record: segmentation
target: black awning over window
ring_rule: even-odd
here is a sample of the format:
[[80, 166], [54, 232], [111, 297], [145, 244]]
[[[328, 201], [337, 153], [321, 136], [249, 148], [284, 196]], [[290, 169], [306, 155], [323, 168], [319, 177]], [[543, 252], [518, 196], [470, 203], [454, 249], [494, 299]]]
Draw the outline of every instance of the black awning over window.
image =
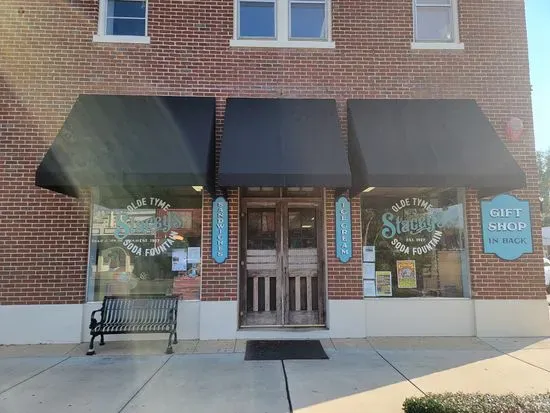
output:
[[257, 99], [231, 98], [227, 102], [220, 159], [219, 184], [226, 187], [247, 186], [266, 186], [287, 187], [304, 186], [347, 187], [351, 186], [351, 175], [339, 124], [335, 100], [283, 99]]
[[348, 105], [349, 156], [353, 177], [352, 192], [357, 193], [368, 187], [469, 187], [479, 189], [482, 196], [493, 194], [524, 187], [526, 183], [525, 175], [505, 146], [482, 111], [474, 100], [349, 100]]
[[36, 171], [36, 185], [58, 192], [77, 197], [80, 188], [97, 187], [152, 186], [170, 187], [175, 186], [204, 186], [210, 188], [214, 181], [215, 155], [215, 98], [180, 97], [123, 96], [80, 95], [58, 135]]

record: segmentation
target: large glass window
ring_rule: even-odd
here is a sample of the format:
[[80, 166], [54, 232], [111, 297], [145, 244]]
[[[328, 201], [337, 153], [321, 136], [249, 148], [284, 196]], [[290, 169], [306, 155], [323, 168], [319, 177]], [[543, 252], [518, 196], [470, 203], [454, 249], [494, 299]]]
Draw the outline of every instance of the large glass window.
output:
[[459, 297], [468, 296], [468, 265], [465, 230], [464, 205], [464, 191], [455, 189], [443, 190], [438, 189], [370, 188], [369, 192], [362, 195], [363, 278], [366, 296], [411, 297]]
[[185, 299], [200, 299], [202, 212], [202, 194], [190, 188], [162, 193], [154, 191], [135, 191], [123, 194], [95, 194], [92, 211], [88, 287], [88, 301], [101, 301], [105, 295], [167, 295], [176, 294]]

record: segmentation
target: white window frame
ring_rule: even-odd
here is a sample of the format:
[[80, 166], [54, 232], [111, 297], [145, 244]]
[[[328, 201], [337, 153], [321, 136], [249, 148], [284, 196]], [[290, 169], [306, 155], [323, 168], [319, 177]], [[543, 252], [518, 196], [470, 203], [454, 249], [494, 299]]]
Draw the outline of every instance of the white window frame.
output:
[[[417, 4], [423, 0], [412, 0], [413, 12], [413, 41], [411, 44], [411, 49], [443, 49], [460, 50], [464, 49], [464, 44], [460, 42], [459, 29], [458, 0], [451, 0], [451, 5], [449, 6], [443, 2], [440, 4], [420, 5]], [[452, 16], [451, 18], [452, 22], [452, 28], [453, 40], [446, 42], [440, 41], [418, 40], [416, 39], [417, 31], [417, 7], [439, 7], [450, 7]]]
[[[240, 38], [240, 2], [245, 0], [234, 0], [234, 24], [233, 37], [230, 41], [230, 46], [235, 47], [257, 47], [290, 48], [335, 48], [335, 43], [332, 39], [332, 15], [331, 11], [332, 7], [332, 0], [261, 0], [248, 0], [253, 1], [275, 3], [275, 38], [270, 38], [248, 37]], [[325, 3], [325, 9], [326, 35], [325, 39], [309, 38], [291, 38], [290, 33], [291, 3]]]
[[145, 15], [145, 36], [119, 35], [110, 35], [106, 33], [107, 23], [108, 0], [99, 0], [98, 27], [97, 33], [93, 37], [94, 42], [130, 43], [135, 43], [150, 44], [150, 38], [148, 35], [148, 16], [149, 0], [129, 0], [132, 1], [138, 1], [140, 2], [145, 1], [146, 6]]

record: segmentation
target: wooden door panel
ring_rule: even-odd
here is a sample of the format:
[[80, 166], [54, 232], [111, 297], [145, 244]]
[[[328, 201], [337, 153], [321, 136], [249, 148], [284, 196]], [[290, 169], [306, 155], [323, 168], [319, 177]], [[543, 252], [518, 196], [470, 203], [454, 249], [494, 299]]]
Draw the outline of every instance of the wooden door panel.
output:
[[286, 227], [282, 229], [288, 232], [288, 241], [285, 245], [288, 265], [286, 273], [288, 287], [287, 291], [288, 311], [286, 321], [287, 325], [318, 325], [322, 323], [322, 319], [319, 315], [320, 286], [319, 279], [321, 274], [320, 267], [320, 247], [318, 214], [319, 206], [294, 206], [290, 204], [288, 208]]
[[244, 297], [246, 302], [241, 324], [245, 326], [269, 326], [280, 325], [282, 321], [280, 310], [280, 292], [277, 287], [280, 276], [280, 262], [278, 248], [280, 243], [277, 229], [279, 220], [275, 206], [271, 208], [264, 206], [260, 208], [250, 208], [245, 211], [243, 222], [245, 229], [243, 233], [245, 237], [243, 250], [244, 262], [244, 276], [240, 279], [245, 285]]

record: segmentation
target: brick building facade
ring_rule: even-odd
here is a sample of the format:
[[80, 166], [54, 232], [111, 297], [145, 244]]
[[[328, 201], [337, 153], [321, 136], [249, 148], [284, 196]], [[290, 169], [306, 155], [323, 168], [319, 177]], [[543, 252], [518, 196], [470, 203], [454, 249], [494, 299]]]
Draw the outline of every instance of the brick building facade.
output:
[[[2, 342], [72, 341], [86, 337], [86, 315], [92, 307], [86, 299], [92, 201], [86, 189], [79, 200], [35, 186], [35, 171], [64, 123], [79, 95], [122, 95], [215, 97], [217, 155], [221, 147], [227, 98], [335, 99], [337, 107], [342, 139], [347, 148], [348, 130], [347, 101], [351, 99], [474, 99], [525, 174], [527, 186], [512, 193], [531, 204], [533, 253], [509, 262], [483, 252], [480, 200], [476, 189], [466, 189], [465, 208], [469, 278], [469, 292], [456, 299], [364, 299], [362, 277], [361, 194], [351, 198], [353, 248], [351, 261], [342, 264], [335, 256], [335, 187], [323, 190], [326, 266], [327, 334], [336, 337], [375, 335], [542, 335], [550, 331], [545, 299], [539, 210], [524, 7], [523, 0], [458, 0], [459, 38], [464, 47], [434, 49], [413, 47], [413, 0], [387, 1], [331, 0], [330, 35], [335, 47], [248, 47], [229, 44], [234, 37], [234, 2], [198, 0], [148, 1], [147, 27], [149, 43], [125, 43], [97, 41], [100, 1], [91, 0], [61, 2], [5, 0], [0, 15], [0, 215], [0, 311], [14, 320]], [[203, 190], [200, 302], [183, 303], [182, 337], [222, 338], [247, 336], [238, 327], [240, 240], [240, 190], [232, 187], [227, 194], [229, 205], [229, 258], [221, 265], [211, 258], [212, 196]], [[37, 321], [54, 311], [65, 312], [66, 324], [75, 330], [58, 337], [19, 334], [15, 322], [30, 316]], [[511, 116], [523, 120], [525, 129], [519, 141], [507, 137], [505, 127]], [[387, 320], [373, 320], [380, 312], [389, 314]], [[282, 335], [309, 333], [284, 331]], [[451, 314], [462, 313], [457, 322]]]

